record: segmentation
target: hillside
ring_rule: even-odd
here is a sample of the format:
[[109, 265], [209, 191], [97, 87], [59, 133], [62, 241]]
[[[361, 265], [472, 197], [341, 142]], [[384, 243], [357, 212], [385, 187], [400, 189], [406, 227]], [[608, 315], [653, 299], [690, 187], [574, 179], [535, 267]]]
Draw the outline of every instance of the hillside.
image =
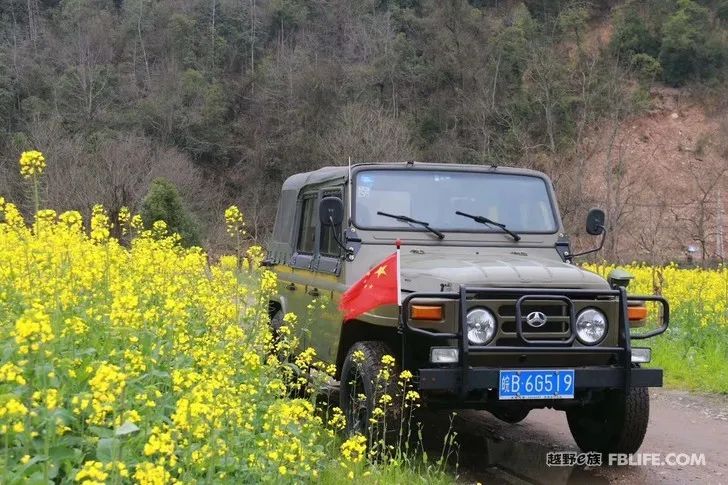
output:
[[[166, 178], [178, 188], [208, 247], [222, 249], [224, 228], [217, 215], [232, 202], [242, 207], [254, 239], [264, 241], [270, 229], [280, 182], [291, 173], [348, 160], [417, 160], [519, 165], [543, 169], [555, 179], [569, 231], [578, 234], [588, 205], [605, 205], [621, 236], [608, 242], [608, 258], [673, 259], [682, 255], [687, 244], [698, 244], [708, 259], [717, 256], [718, 187], [723, 183], [721, 136], [725, 109], [725, 73], [728, 2], [679, 0], [616, 1], [536, 0], [382, 0], [378, 1], [270, 0], [16, 0], [0, 3], [0, 193], [31, 205], [17, 174], [17, 153], [35, 147], [48, 155], [49, 183], [40, 190], [51, 207], [89, 210], [94, 202], [103, 202], [113, 215], [124, 205], [138, 211], [153, 179]], [[701, 197], [698, 225], [682, 219], [695, 219], [695, 211], [682, 215], [666, 208], [698, 199], [701, 183], [686, 183], [690, 172], [719, 182]], [[644, 220], [660, 221], [660, 246], [645, 241], [634, 228], [645, 228]], [[651, 178], [647, 193], [624, 174], [659, 173], [667, 175]], [[694, 228], [675, 236], [671, 216]], [[666, 183], [676, 173], [683, 184], [678, 192]], [[680, 101], [673, 107], [665, 106], [665, 92]]]
[[686, 259], [688, 246], [694, 246], [696, 261], [716, 259], [722, 260], [725, 255], [724, 240], [727, 187], [725, 174], [728, 170], [725, 115], [708, 114], [704, 105], [683, 95], [681, 90], [653, 88], [650, 112], [625, 120], [615, 131], [611, 127], [595, 132], [590, 141], [594, 151], [587, 164], [588, 182], [587, 190], [595, 196], [595, 201], [608, 209], [614, 237], [608, 241], [604, 255], [614, 260], [641, 260], [659, 263]]

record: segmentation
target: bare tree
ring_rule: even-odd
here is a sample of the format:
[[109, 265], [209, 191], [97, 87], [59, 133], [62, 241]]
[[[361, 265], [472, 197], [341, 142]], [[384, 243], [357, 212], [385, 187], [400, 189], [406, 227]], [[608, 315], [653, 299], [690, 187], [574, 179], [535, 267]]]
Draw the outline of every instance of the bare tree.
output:
[[560, 82], [562, 75], [560, 71], [565, 67], [557, 59], [553, 59], [551, 55], [541, 47], [533, 45], [531, 49], [531, 56], [528, 69], [525, 76], [528, 82], [533, 84], [535, 100], [542, 110], [544, 117], [545, 129], [548, 139], [548, 147], [551, 153], [556, 153], [557, 148], [556, 143], [557, 119], [556, 110], [562, 97], [559, 91], [564, 88]]
[[651, 193], [651, 199], [655, 201], [654, 203], [635, 207], [635, 218], [639, 223], [631, 225], [626, 235], [632, 239], [632, 245], [638, 253], [631, 258], [647, 261], [655, 265], [663, 265], [674, 259], [674, 254], [682, 248], [677, 247], [673, 236], [676, 228], [667, 202], [661, 199], [660, 194]]
[[[88, 212], [95, 203], [103, 204], [113, 218], [117, 215], [122, 206], [127, 206], [135, 213], [141, 209], [141, 202], [153, 180], [160, 177], [169, 180], [178, 188], [186, 204], [203, 223], [214, 224], [214, 218], [222, 213], [224, 192], [214, 185], [214, 180], [205, 179], [188, 156], [173, 148], [161, 147], [143, 136], [129, 135], [102, 140], [94, 150], [89, 150], [81, 134], [71, 137], [62, 137], [63, 129], [58, 122], [48, 121], [32, 125], [30, 142], [46, 154], [47, 164], [46, 172], [42, 178], [43, 186], [42, 195], [44, 206], [60, 210], [77, 210]], [[25, 185], [17, 175], [17, 166], [6, 168], [0, 164], [0, 174], [7, 174], [12, 181], [13, 191], [22, 193]]]
[[728, 171], [728, 160], [720, 157], [713, 166], [701, 162], [705, 160], [692, 160], [685, 165], [684, 170], [689, 180], [696, 197], [692, 202], [686, 204], [684, 208], [673, 208], [673, 214], [676, 222], [684, 224], [688, 229], [691, 240], [696, 242], [700, 246], [701, 262], [704, 266], [711, 255], [709, 241], [717, 235], [716, 218], [718, 212], [717, 203], [717, 192], [724, 182]]
[[113, 52], [113, 46], [109, 34], [113, 29], [113, 20], [108, 12], [100, 12], [92, 16], [87, 16], [83, 7], [79, 6], [73, 17], [67, 20], [65, 27], [72, 31], [69, 35], [73, 42], [60, 44], [60, 56], [65, 67], [68, 82], [64, 84], [60, 96], [60, 102], [68, 107], [69, 97], [81, 111], [84, 122], [92, 121], [100, 110], [111, 103], [109, 88], [112, 76], [111, 67]]
[[410, 140], [409, 132], [402, 121], [387, 115], [382, 109], [373, 108], [360, 104], [349, 104], [341, 112], [337, 123], [324, 138], [320, 140], [321, 149], [329, 163], [342, 164], [350, 157], [357, 161], [398, 161], [411, 160], [416, 157], [416, 150]]
[[142, 58], [144, 63], [146, 78], [146, 84], [147, 90], [151, 83], [151, 76], [148, 57], [143, 34], [142, 27], [142, 22], [144, 15], [143, 13], [145, 0], [138, 0], [138, 12], [136, 24], [137, 34], [138, 39], [142, 54]]
[[40, 16], [39, 9], [38, 0], [26, 0], [27, 6], [28, 26], [29, 36], [34, 49], [37, 43], [39, 34], [39, 25]]

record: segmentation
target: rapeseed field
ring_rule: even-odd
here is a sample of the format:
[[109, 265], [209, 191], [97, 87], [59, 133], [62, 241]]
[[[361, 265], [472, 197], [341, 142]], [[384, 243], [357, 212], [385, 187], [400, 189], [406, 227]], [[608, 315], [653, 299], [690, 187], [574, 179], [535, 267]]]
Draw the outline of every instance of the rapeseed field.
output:
[[[32, 220], [25, 220], [15, 204], [0, 198], [0, 483], [78, 483], [90, 485], [104, 483], [296, 483], [314, 481], [449, 481], [442, 468], [426, 464], [415, 473], [405, 457], [380, 449], [374, 458], [372, 437], [339, 435], [345, 421], [339, 408], [317, 403], [311, 375], [325, 380], [333, 369], [316, 361], [313, 348], [294, 356], [296, 315], [287, 314], [274, 339], [269, 326], [268, 301], [277, 284], [275, 274], [259, 267], [263, 250], [255, 246], [212, 263], [201, 248], [184, 248], [161, 220], [145, 230], [140, 217], [125, 209], [113, 221], [102, 206], [95, 206], [88, 222], [76, 210], [60, 213], [40, 206], [38, 186], [46, 161], [40, 152], [24, 152], [19, 163], [38, 208]], [[228, 230], [238, 245], [246, 237], [242, 213], [234, 206], [224, 213]], [[114, 225], [124, 235], [125, 245], [111, 235]]]

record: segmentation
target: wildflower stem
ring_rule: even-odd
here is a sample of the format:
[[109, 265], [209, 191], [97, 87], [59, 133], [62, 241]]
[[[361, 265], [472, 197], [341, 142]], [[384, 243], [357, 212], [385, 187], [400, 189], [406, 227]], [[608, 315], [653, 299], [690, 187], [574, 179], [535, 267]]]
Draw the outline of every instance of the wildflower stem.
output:
[[6, 476], [10, 468], [9, 465], [9, 433], [4, 433], [4, 464], [3, 475]]
[[[44, 441], [44, 455], [49, 457], [50, 445], [51, 423], [50, 416], [48, 416], [46, 420], [46, 427]], [[44, 464], [43, 473], [44, 481], [46, 484], [49, 480], [49, 472], [50, 460], [46, 460]]]
[[40, 205], [39, 194], [39, 183], [38, 178], [35, 174], [33, 177], [33, 194], [35, 214], [39, 212]]

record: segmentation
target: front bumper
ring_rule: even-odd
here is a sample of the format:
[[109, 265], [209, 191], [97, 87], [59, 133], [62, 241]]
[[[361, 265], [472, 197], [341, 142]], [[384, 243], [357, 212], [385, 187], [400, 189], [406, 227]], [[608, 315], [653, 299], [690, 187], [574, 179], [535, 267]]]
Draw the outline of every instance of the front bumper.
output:
[[[458, 368], [425, 368], [419, 370], [419, 391], [447, 391], [455, 393], [464, 392], [468, 393], [475, 390], [498, 389], [500, 368], [474, 368], [468, 369], [464, 372]], [[576, 390], [593, 389], [624, 388], [626, 375], [623, 368], [595, 367], [593, 368], [576, 368], [574, 376]], [[630, 374], [630, 386], [635, 387], [661, 387], [663, 382], [663, 373], [662, 369], [638, 368], [632, 368]]]
[[[620, 388], [627, 390], [634, 387], [662, 387], [663, 374], [661, 369], [644, 369], [632, 365], [632, 339], [645, 339], [661, 334], [667, 330], [669, 323], [669, 303], [660, 296], [627, 296], [626, 290], [622, 287], [606, 290], [503, 288], [473, 288], [462, 286], [459, 292], [445, 293], [412, 293], [403, 300], [400, 318], [400, 331], [402, 335], [402, 368], [417, 372], [420, 391], [447, 391], [457, 394], [462, 401], [475, 391], [497, 391], [499, 384], [499, 370], [515, 368], [506, 361], [506, 355], [516, 353], [522, 356], [525, 363], [529, 356], [543, 355], [556, 355], [569, 356], [570, 362], [559, 366], [549, 365], [545, 368], [569, 368], [575, 370], [575, 386], [576, 390]], [[465, 320], [468, 298], [474, 294], [515, 298], [516, 328], [520, 345], [511, 346], [473, 345], [468, 340]], [[596, 345], [592, 347], [574, 346], [574, 315], [571, 299], [597, 299], [606, 297], [617, 298], [619, 302], [618, 341], [616, 346]], [[571, 311], [569, 326], [572, 336], [564, 341], [529, 340], [522, 328], [522, 304], [527, 301], [544, 301], [560, 300], [565, 302]], [[435, 332], [410, 325], [410, 306], [419, 298], [434, 298], [459, 300], [458, 333]], [[629, 300], [658, 302], [662, 307], [662, 323], [660, 327], [647, 333], [631, 335], [627, 309]], [[423, 339], [435, 346], [448, 342], [457, 341], [458, 363], [440, 367], [414, 358], [409, 342], [417, 341], [421, 344]], [[503, 366], [474, 366], [474, 356], [491, 355], [491, 363], [499, 353], [503, 356]], [[585, 356], [612, 355], [614, 360], [608, 365], [591, 366]]]

